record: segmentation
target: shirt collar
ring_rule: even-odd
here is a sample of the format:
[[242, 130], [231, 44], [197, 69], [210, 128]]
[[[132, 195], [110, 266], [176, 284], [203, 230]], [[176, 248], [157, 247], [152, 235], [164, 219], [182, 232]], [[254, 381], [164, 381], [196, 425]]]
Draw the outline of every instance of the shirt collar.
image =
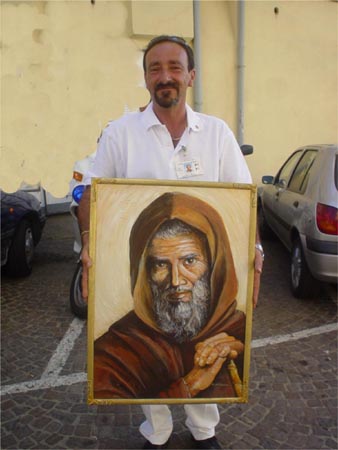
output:
[[[153, 104], [154, 103], [150, 102], [146, 109], [142, 113], [142, 120], [147, 130], [154, 126], [158, 126], [158, 125], [162, 126], [162, 124], [159, 120], [155, 114], [153, 110]], [[197, 132], [202, 129], [202, 123], [198, 114], [194, 111], [192, 109], [188, 104], [186, 104], [187, 120], [189, 131], [193, 131]]]
[[187, 116], [189, 131], [193, 131], [197, 132], [201, 130], [203, 125], [201, 120], [198, 114], [187, 104], [186, 105]]

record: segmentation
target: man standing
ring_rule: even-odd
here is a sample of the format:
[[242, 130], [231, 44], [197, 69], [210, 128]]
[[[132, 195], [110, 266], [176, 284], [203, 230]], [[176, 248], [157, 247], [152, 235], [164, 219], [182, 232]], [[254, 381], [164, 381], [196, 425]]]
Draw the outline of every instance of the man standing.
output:
[[[158, 179], [247, 183], [251, 183], [251, 177], [245, 161], [232, 132], [223, 121], [214, 117], [194, 112], [186, 103], [186, 94], [188, 87], [192, 87], [195, 76], [193, 51], [184, 40], [175, 36], [160, 36], [150, 41], [144, 53], [143, 63], [146, 86], [151, 96], [151, 102], [143, 112], [130, 113], [111, 123], [104, 131], [100, 141], [94, 165], [88, 174], [88, 179], [95, 177]], [[195, 448], [220, 448], [215, 435], [215, 427], [219, 421], [219, 414], [216, 404], [195, 405], [184, 406], [188, 417], [186, 423], [192, 434]], [[165, 405], [148, 405], [142, 407], [147, 419], [141, 426], [140, 430], [147, 440], [144, 448], [166, 448], [172, 429], [172, 420], [169, 408]], [[91, 264], [88, 251], [89, 243], [89, 220], [90, 188], [85, 191], [79, 207], [78, 215], [83, 245], [82, 255], [83, 267], [83, 297], [87, 297], [88, 268]], [[256, 248], [254, 294], [253, 303], [257, 303], [260, 277], [263, 261], [263, 250], [258, 242]]]

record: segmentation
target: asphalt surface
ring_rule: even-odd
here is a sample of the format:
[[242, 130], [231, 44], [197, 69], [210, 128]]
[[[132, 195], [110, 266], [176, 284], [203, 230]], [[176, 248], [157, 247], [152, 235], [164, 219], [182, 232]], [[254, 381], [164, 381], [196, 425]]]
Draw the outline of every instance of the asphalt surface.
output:
[[[69, 288], [77, 260], [72, 250], [73, 240], [71, 218], [68, 214], [49, 217], [41, 241], [36, 250], [34, 270], [26, 279], [10, 279], [2, 276], [1, 316], [1, 382], [2, 386], [1, 449], [140, 449], [145, 441], [137, 430], [144, 417], [138, 405], [92, 406], [86, 404], [86, 323], [73, 317], [69, 307]], [[337, 449], [337, 292], [334, 286], [325, 287], [319, 298], [304, 300], [293, 299], [288, 286], [288, 254], [278, 241], [265, 242], [266, 259], [259, 304], [254, 314], [249, 396], [248, 404], [220, 405], [221, 422], [217, 428], [217, 436], [224, 449]], [[170, 444], [171, 449], [191, 449], [190, 435], [184, 424], [185, 417], [181, 405], [172, 406], [174, 430]]]

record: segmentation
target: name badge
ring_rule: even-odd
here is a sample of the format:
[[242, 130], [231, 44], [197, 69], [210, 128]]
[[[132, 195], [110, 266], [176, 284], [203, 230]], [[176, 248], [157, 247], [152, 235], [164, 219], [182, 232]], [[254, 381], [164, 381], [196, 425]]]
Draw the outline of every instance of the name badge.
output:
[[199, 157], [191, 160], [187, 161], [179, 162], [176, 163], [176, 173], [178, 178], [186, 178], [195, 176], [204, 174]]

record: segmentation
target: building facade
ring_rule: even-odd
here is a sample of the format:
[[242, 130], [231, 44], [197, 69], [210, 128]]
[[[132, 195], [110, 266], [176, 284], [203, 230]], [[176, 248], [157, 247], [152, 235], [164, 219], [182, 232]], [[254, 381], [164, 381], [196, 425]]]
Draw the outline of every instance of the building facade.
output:
[[189, 103], [203, 112], [221, 117], [230, 125], [243, 142], [254, 145], [254, 154], [247, 159], [254, 178], [258, 184], [263, 174], [273, 174], [292, 150], [301, 145], [336, 142], [337, 135], [337, 2], [328, 0], [314, 1], [212, 1], [144, 1], [124, 0], [108, 1], [98, 0], [58, 1], [1, 1], [2, 26], [2, 124], [1, 187], [9, 192], [17, 189], [23, 181], [34, 184], [39, 182], [56, 196], [66, 195], [74, 161], [94, 152], [97, 138], [107, 122], [130, 110], [134, 110], [148, 102], [149, 96], [144, 86], [141, 51], [152, 37], [159, 34], [175, 34], [185, 37], [197, 52], [199, 84], [189, 93]]

